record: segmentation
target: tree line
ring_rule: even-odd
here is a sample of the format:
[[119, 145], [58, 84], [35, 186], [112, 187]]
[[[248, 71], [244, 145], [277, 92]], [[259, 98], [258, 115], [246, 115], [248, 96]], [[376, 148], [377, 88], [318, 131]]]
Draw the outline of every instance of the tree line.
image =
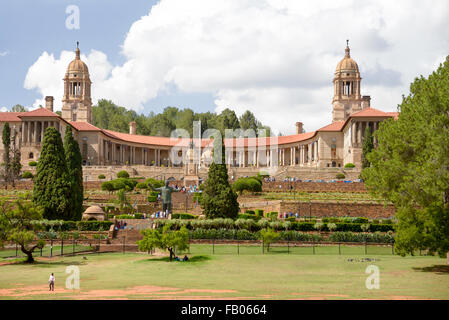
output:
[[259, 129], [265, 129], [268, 137], [271, 131], [269, 126], [264, 125], [257, 119], [253, 113], [247, 110], [239, 118], [234, 111], [227, 108], [219, 114], [210, 112], [198, 113], [189, 108], [181, 109], [169, 106], [164, 109], [162, 113], [158, 113], [150, 112], [147, 116], [114, 104], [111, 100], [101, 99], [97, 104], [92, 107], [92, 112], [93, 124], [99, 128], [126, 133], [129, 132], [129, 123], [134, 120], [137, 125], [137, 134], [141, 135], [160, 136], [169, 137], [172, 131], [176, 129], [186, 129], [192, 137], [193, 135], [193, 121], [201, 121], [201, 134], [208, 129], [218, 129], [224, 137], [225, 129], [253, 129], [257, 135]]

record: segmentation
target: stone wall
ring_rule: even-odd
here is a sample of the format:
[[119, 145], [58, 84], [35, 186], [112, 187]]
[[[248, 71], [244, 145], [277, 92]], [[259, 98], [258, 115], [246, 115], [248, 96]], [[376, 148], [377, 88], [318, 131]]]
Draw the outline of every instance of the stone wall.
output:
[[385, 208], [383, 204], [363, 203], [324, 202], [314, 201], [310, 202], [288, 201], [275, 200], [271, 201], [250, 201], [242, 201], [240, 207], [242, 212], [249, 210], [261, 209], [265, 212], [276, 212], [281, 213], [288, 212], [297, 213], [302, 217], [307, 217], [311, 216], [316, 217], [344, 217], [348, 216], [357, 217], [365, 217], [374, 219], [391, 218], [394, 216], [396, 211], [393, 205], [387, 205]]
[[292, 190], [306, 192], [343, 192], [358, 193], [367, 192], [364, 183], [353, 183], [337, 182], [331, 183], [321, 182], [263, 182], [263, 191], [283, 192], [290, 191], [290, 187], [292, 187]]
[[307, 202], [281, 201], [279, 205], [279, 212], [283, 213], [288, 212], [299, 213], [301, 217], [307, 216], [322, 217], [344, 217], [348, 216], [357, 217], [364, 217], [373, 219], [390, 218], [394, 217], [396, 211], [393, 205], [384, 206], [383, 204], [357, 203], [319, 202], [311, 202], [310, 204]]

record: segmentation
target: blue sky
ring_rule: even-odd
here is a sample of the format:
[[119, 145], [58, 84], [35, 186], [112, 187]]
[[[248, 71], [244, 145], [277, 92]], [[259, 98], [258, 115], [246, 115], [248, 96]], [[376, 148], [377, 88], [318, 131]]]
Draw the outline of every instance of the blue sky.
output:
[[[67, 65], [74, 56], [76, 41], [80, 41], [82, 59], [88, 64], [93, 85], [92, 92], [93, 102], [104, 97], [139, 113], [160, 112], [165, 106], [189, 107], [198, 112], [232, 109], [239, 115], [250, 109], [263, 123], [284, 134], [294, 133], [296, 121], [301, 121], [308, 132], [331, 123], [333, 89], [332, 83], [335, 66], [343, 58], [346, 39], [350, 39], [351, 55], [358, 63], [362, 78], [362, 95], [371, 95], [372, 107], [385, 111], [395, 111], [416, 76], [431, 74], [449, 53], [449, 0], [431, 0], [430, 3], [416, 0], [338, 0], [225, 0], [136, 0], [130, 1], [108, 0], [17, 0], [0, 2], [0, 107], [10, 108], [17, 103], [37, 107], [45, 95], [54, 95], [56, 111], [61, 107], [62, 79]], [[66, 7], [74, 4], [80, 8], [80, 30], [66, 29]]]
[[[1, 93], [0, 98], [0, 107], [6, 106], [9, 110], [13, 105], [18, 104], [29, 106], [41, 95], [34, 90], [28, 90], [24, 88], [24, 80], [29, 67], [33, 64], [43, 51], [56, 54], [63, 50], [74, 50], [76, 41], [80, 41], [80, 46], [82, 50], [96, 49], [106, 53], [110, 62], [115, 65], [123, 63], [125, 59], [120, 53], [120, 48], [132, 23], [141, 17], [148, 14], [152, 6], [159, 1], [149, 0], [134, 0], [130, 1], [110, 0], [86, 0], [82, 1], [46, 0], [15, 0], [0, 2], [0, 29], [5, 31], [0, 33], [0, 53], [7, 53], [0, 60], [0, 68], [3, 74], [0, 78]], [[179, 92], [173, 87], [168, 94], [162, 94], [146, 104], [144, 113], [151, 111], [160, 112], [165, 106], [172, 105], [187, 107], [193, 107], [197, 110], [213, 110], [213, 100], [210, 94], [190, 94]], [[78, 5], [80, 9], [80, 29], [69, 30], [65, 26], [67, 15], [65, 11], [68, 5]]]

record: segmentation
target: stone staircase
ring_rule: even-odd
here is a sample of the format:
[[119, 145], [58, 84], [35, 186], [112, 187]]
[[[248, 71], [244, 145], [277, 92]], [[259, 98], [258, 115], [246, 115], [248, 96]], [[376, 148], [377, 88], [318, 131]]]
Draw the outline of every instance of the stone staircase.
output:
[[115, 234], [113, 238], [108, 239], [110, 244], [123, 244], [124, 242], [128, 245], [129, 244], [136, 244], [136, 241], [141, 240], [143, 237], [139, 230], [133, 229], [122, 229], [115, 231]]

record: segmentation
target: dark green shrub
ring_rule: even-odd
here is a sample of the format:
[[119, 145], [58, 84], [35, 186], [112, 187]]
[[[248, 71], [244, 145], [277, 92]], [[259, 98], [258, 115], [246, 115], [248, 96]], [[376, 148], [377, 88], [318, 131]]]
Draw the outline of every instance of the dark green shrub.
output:
[[104, 192], [105, 191], [111, 192], [115, 190], [114, 187], [113, 183], [110, 181], [106, 181], [101, 184], [101, 188]]
[[338, 173], [337, 175], [336, 173], [336, 179], [344, 179], [345, 177], [346, 176], [342, 173]]
[[245, 213], [246, 214], [238, 214], [238, 219], [252, 219], [256, 221], [260, 219], [259, 218], [253, 214], [249, 214]]
[[139, 182], [141, 183], [137, 183], [136, 188], [139, 189], [147, 189], [147, 184], [143, 183], [145, 182]]
[[247, 178], [247, 183], [249, 190], [249, 191], [256, 192], [261, 192], [262, 190], [262, 182], [257, 179], [253, 177], [249, 178]]
[[348, 163], [343, 166], [346, 168], [353, 168], [356, 166], [352, 163]]
[[236, 192], [242, 194], [243, 191], [260, 192], [262, 191], [262, 182], [257, 179], [253, 177], [249, 177], [251, 178], [240, 178], [235, 181], [232, 185], [232, 189]]
[[281, 231], [280, 234], [280, 238], [281, 240], [292, 241], [310, 241], [319, 242], [323, 240], [322, 236], [318, 234], [310, 234], [294, 231]]
[[253, 210], [246, 210], [245, 212], [246, 214], [250, 214], [254, 215], [255, 213], [255, 211]]
[[151, 178], [149, 178], [145, 180], [145, 184], [151, 183], [150, 184], [155, 188], [159, 188], [164, 186], [165, 184], [166, 183], [162, 180], [158, 180]]
[[98, 177], [99, 180], [105, 179], [106, 178], [104, 174], [100, 174]]
[[135, 216], [134, 216], [130, 214], [122, 214], [114, 216], [117, 218], [115, 219], [135, 219]]
[[374, 223], [370, 225], [370, 232], [383, 232], [394, 231], [394, 229], [395, 225], [391, 224], [381, 223], [383, 224], [374, 224]]
[[27, 171], [26, 171], [22, 173], [22, 178], [25, 179], [29, 179], [33, 178], [33, 174], [31, 172]]
[[297, 231], [315, 231], [314, 226], [315, 223], [313, 222], [293, 222], [292, 225], [291, 229]]
[[119, 190], [124, 189], [127, 191], [133, 191], [137, 184], [137, 181], [133, 180], [134, 179], [119, 178], [111, 181], [110, 182], [112, 183], [114, 191], [115, 190]]
[[255, 212], [256, 216], [261, 217], [263, 217], [264, 210], [260, 209], [256, 209]]
[[352, 223], [361, 223], [361, 224], [365, 223], [369, 223], [369, 219], [368, 218], [360, 217], [356, 217], [358, 218], [354, 218], [352, 221]]
[[119, 179], [116, 179], [109, 182], [112, 184], [113, 188], [114, 191], [119, 190], [126, 189], [126, 186], [124, 182]]
[[377, 243], [391, 243], [394, 238], [392, 235], [379, 233], [365, 234], [349, 232], [335, 232], [330, 234], [329, 240], [333, 242], [358, 242], [362, 243], [366, 241], [366, 242]]
[[157, 196], [151, 195], [150, 196], [149, 195], [147, 199], [148, 201], [149, 202], [157, 202]]
[[278, 212], [273, 212], [275, 211], [269, 213], [269, 218], [273, 219], [277, 219], [278, 215]]
[[176, 213], [172, 214], [172, 219], [194, 219], [198, 216], [191, 215], [193, 214], [183, 213]]
[[[61, 231], [71, 231], [75, 230], [86, 231], [100, 231], [100, 229], [104, 231], [108, 231], [113, 222], [109, 221], [64, 221], [62, 225], [61, 226]], [[47, 230], [50, 230], [51, 226], [46, 226]]]
[[37, 162], [35, 161], [31, 161], [27, 164], [30, 166], [34, 166], [32, 167], [37, 166]]
[[125, 178], [125, 179], [129, 178], [129, 173], [127, 171], [123, 170], [121, 172], [120, 170], [117, 174], [117, 178]]

